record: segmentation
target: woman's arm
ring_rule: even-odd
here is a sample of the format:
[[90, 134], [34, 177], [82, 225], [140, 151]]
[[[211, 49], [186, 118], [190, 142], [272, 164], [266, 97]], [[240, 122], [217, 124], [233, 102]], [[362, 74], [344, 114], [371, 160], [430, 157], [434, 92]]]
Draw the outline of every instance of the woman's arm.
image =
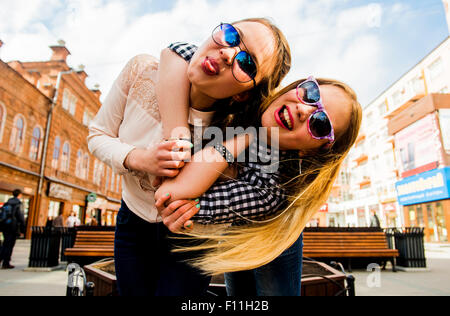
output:
[[142, 171], [158, 176], [175, 177], [178, 173], [177, 168], [181, 168], [185, 164], [181, 161], [187, 158], [186, 153], [178, 153], [172, 152], [172, 148], [189, 148], [186, 144], [178, 142], [168, 142], [148, 149], [138, 148], [132, 145], [122, 142], [119, 137], [119, 130], [123, 122], [130, 89], [142, 73], [149, 69], [156, 71], [158, 65], [156, 59], [149, 55], [138, 55], [129, 61], [114, 83], [104, 102], [96, 116], [89, 126], [88, 146], [91, 153], [103, 162], [110, 166], [116, 174], [126, 174], [129, 170]]
[[128, 171], [123, 164], [128, 154], [136, 148], [134, 146], [121, 142], [118, 136], [120, 126], [122, 122], [127, 101], [129, 90], [139, 71], [139, 65], [145, 61], [145, 56], [141, 55], [135, 57], [129, 61], [114, 83], [104, 102], [96, 116], [89, 126], [88, 147], [91, 153], [103, 162], [112, 167], [113, 171], [118, 174], [124, 174]]
[[163, 127], [163, 135], [165, 139], [174, 138], [183, 138], [190, 139], [191, 137], [188, 122], [189, 97], [190, 83], [187, 76], [188, 63], [176, 53], [167, 47], [161, 52], [159, 70], [159, 79], [156, 88], [157, 99]]
[[[207, 147], [193, 156], [192, 161], [186, 165], [175, 179], [170, 179], [165, 181], [155, 194], [155, 200], [158, 200], [169, 192], [171, 196], [171, 201], [189, 199], [194, 199], [200, 196], [208, 190], [216, 181], [219, 177], [228, 167], [228, 163], [218, 151], [212, 147]], [[238, 157], [248, 146], [252, 140], [250, 135], [244, 134], [226, 141], [223, 144], [234, 157]]]

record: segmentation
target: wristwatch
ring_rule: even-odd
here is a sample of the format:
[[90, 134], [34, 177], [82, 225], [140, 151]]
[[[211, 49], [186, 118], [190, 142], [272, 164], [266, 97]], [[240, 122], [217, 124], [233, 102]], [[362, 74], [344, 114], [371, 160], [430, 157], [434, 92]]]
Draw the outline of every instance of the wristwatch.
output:
[[214, 147], [222, 156], [230, 166], [232, 164], [234, 163], [234, 157], [229, 151], [223, 144], [217, 143]]

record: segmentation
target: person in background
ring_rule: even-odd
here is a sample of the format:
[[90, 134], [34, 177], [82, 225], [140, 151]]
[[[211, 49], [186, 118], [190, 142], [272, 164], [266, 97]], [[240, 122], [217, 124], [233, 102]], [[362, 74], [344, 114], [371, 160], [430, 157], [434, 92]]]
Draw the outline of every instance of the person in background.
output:
[[4, 240], [3, 246], [0, 253], [0, 263], [2, 263], [2, 269], [15, 269], [10, 263], [13, 251], [17, 238], [20, 234], [25, 232], [25, 222], [22, 207], [23, 209], [23, 205], [20, 199], [22, 194], [21, 190], [17, 189], [13, 191], [13, 198], [11, 198], [4, 204], [8, 204], [12, 206], [12, 219], [11, 223], [6, 226], [3, 230]]
[[76, 217], [76, 213], [75, 212], [71, 212], [69, 217], [67, 218], [66, 222], [66, 226], [69, 227], [73, 227], [80, 226], [81, 223], [79, 219]]
[[54, 219], [53, 223], [53, 227], [64, 227], [64, 218], [62, 214], [62, 211], [60, 211], [59, 216]]
[[372, 210], [371, 213], [372, 214], [370, 222], [370, 227], [380, 228], [381, 226], [380, 221], [376, 213], [376, 211]]

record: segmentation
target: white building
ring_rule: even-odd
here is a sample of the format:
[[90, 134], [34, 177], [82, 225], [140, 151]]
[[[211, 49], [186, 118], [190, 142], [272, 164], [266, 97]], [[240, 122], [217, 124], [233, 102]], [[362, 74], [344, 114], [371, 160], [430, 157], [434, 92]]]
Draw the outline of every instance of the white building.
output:
[[396, 151], [394, 137], [388, 135], [388, 119], [421, 98], [431, 93], [450, 93], [450, 36], [427, 56], [373, 101], [364, 107], [363, 118], [363, 125], [357, 142], [347, 158], [347, 164], [341, 172], [341, 176], [336, 185], [340, 189], [339, 198], [331, 198], [329, 203], [328, 224], [338, 226], [368, 226], [370, 222], [370, 210], [376, 211], [383, 227], [404, 226], [403, 213], [397, 202], [395, 183], [400, 180], [400, 155]]

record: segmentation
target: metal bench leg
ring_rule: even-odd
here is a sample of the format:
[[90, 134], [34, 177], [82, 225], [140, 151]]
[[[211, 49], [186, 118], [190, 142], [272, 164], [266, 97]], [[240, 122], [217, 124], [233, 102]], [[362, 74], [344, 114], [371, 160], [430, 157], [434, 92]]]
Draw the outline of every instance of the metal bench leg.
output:
[[349, 258], [348, 261], [348, 268], [349, 272], [352, 272], [351, 262], [351, 258]]
[[392, 259], [392, 265], [393, 267], [392, 268], [393, 272], [397, 272], [396, 265], [396, 259], [394, 256]]

